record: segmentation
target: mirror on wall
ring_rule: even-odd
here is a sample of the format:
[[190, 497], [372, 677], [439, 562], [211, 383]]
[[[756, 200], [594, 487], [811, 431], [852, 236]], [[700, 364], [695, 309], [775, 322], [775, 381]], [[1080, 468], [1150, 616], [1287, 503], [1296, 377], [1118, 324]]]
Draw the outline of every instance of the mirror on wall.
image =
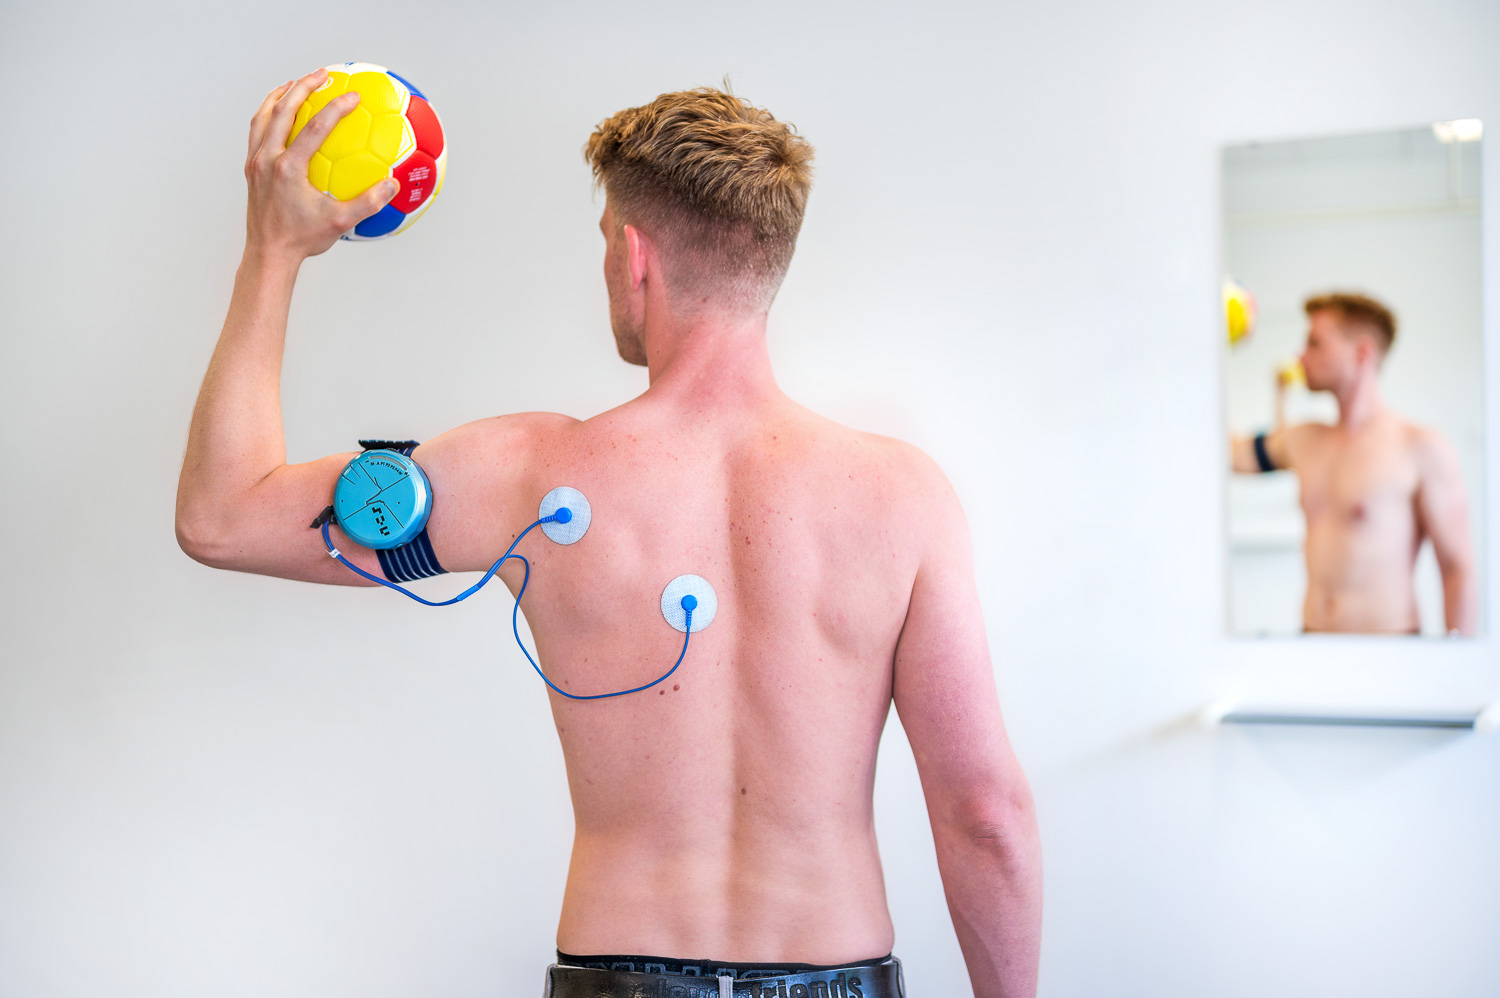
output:
[[1231, 633], [1246, 636], [1277, 636], [1319, 632], [1434, 636], [1479, 634], [1483, 561], [1483, 371], [1481, 285], [1481, 122], [1469, 119], [1385, 132], [1229, 146], [1223, 152], [1222, 169], [1226, 401], [1228, 432], [1228, 601]]

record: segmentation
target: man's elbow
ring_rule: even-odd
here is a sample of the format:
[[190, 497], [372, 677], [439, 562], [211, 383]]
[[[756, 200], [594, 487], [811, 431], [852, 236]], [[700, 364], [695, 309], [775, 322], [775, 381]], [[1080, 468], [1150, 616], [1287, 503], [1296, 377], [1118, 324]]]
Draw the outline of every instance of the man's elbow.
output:
[[1455, 582], [1470, 582], [1474, 573], [1474, 559], [1467, 544], [1449, 543], [1442, 545], [1434, 545], [1434, 553], [1441, 575], [1445, 582], [1451, 580]]
[[233, 568], [232, 557], [233, 546], [227, 526], [222, 520], [188, 513], [179, 508], [175, 522], [176, 539], [181, 550], [196, 562], [214, 568]]
[[970, 847], [1011, 853], [1035, 837], [1037, 824], [1034, 801], [1028, 783], [1022, 777], [1003, 788], [977, 794], [956, 804], [949, 812], [943, 837]]

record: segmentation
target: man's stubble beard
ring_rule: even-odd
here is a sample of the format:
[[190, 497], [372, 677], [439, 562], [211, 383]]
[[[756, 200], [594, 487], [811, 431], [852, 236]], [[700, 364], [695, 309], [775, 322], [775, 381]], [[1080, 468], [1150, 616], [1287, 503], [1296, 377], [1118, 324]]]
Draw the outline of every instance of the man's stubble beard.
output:
[[644, 347], [643, 322], [637, 317], [629, 315], [626, 310], [618, 304], [620, 296], [610, 294], [610, 320], [619, 355], [627, 363], [638, 366], [647, 366], [647, 359]]
[[649, 366], [644, 349], [639, 339], [623, 339], [617, 331], [616, 336], [617, 349], [620, 356], [626, 363], [637, 366]]

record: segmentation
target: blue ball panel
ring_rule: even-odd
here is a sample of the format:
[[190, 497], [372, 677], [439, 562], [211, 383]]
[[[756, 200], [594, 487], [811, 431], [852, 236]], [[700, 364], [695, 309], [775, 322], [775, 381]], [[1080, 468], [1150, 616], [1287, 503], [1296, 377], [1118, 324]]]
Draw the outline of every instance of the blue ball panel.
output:
[[356, 235], [367, 238], [371, 238], [385, 235], [395, 230], [406, 219], [406, 215], [393, 206], [386, 204], [376, 213], [360, 222], [354, 229]]
[[426, 100], [425, 95], [420, 92], [416, 87], [403, 77], [387, 69], [386, 72], [406, 86], [411, 93], [416, 96]]

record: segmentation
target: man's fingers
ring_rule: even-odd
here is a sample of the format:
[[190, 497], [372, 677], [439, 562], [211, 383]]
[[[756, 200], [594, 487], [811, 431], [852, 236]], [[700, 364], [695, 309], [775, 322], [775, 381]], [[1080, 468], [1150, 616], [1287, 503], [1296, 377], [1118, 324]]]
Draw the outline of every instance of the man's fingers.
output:
[[347, 223], [343, 227], [345, 231], [353, 227], [366, 218], [374, 214], [391, 201], [399, 189], [399, 184], [394, 179], [388, 178], [376, 184], [359, 196], [343, 204], [345, 218]]
[[321, 85], [327, 77], [326, 71], [320, 68], [296, 81], [272, 107], [261, 146], [279, 150], [285, 147], [296, 113], [311, 92]]
[[249, 138], [249, 146], [247, 158], [253, 158], [260, 146], [271, 110], [279, 99], [292, 86], [294, 81], [289, 81], [270, 92], [252, 117]]
[[339, 121], [358, 105], [360, 97], [358, 91], [351, 91], [332, 99], [328, 104], [310, 119], [287, 148], [288, 164], [305, 172], [307, 163]]

